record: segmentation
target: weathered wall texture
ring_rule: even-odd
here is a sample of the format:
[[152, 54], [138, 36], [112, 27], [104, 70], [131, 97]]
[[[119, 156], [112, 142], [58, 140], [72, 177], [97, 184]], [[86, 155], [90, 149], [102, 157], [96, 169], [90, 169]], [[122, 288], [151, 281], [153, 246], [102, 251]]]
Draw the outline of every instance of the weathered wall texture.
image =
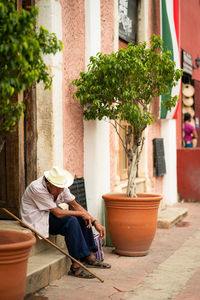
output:
[[[115, 50], [114, 49], [114, 38], [115, 34], [114, 30], [115, 26], [114, 11], [114, 2], [115, 0], [112, 1], [108, 0], [104, 0], [106, 1], [101, 1], [101, 49], [102, 53], [110, 53]], [[117, 172], [117, 158], [116, 147], [117, 139], [115, 131], [112, 125], [110, 127], [110, 177], [111, 191], [113, 191], [115, 185]]]
[[[149, 177], [151, 185], [151, 191], [154, 192], [158, 193], [162, 193], [162, 177], [157, 177], [153, 176], [153, 139], [156, 138], [161, 137], [161, 121], [158, 120], [152, 124], [149, 128], [148, 145], [148, 161]], [[149, 1], [149, 33], [148, 31], [149, 38], [153, 33], [157, 34], [160, 34], [160, 11], [159, 0], [151, 0], [153, 1]], [[159, 115], [159, 98], [155, 99], [151, 109], [152, 109], [152, 112], [158, 119]]]
[[111, 0], [103, 0], [105, 1], [101, 1], [101, 51], [104, 53], [111, 53], [113, 50], [114, 52], [114, 0], [110, 1]]
[[83, 176], [83, 126], [82, 109], [75, 99], [72, 98], [75, 89], [71, 84], [72, 80], [78, 77], [81, 70], [85, 70], [85, 31], [84, 4], [84, 0], [70, 0], [72, 1], [61, 0], [62, 9], [63, 29], [63, 42], [64, 46], [63, 55], [63, 130], [64, 164], [65, 168], [78, 177]]
[[[54, 165], [63, 166], [63, 140], [62, 129], [63, 125], [62, 120], [62, 52], [60, 52], [55, 55], [48, 55], [44, 57], [45, 62], [51, 69], [51, 73], [53, 76], [51, 90], [44, 90], [43, 86], [41, 83], [36, 86], [37, 110], [37, 136], [38, 134], [37, 143], [37, 176], [41, 176], [45, 170], [49, 169]], [[47, 28], [50, 32], [54, 32], [58, 39], [62, 39], [62, 34], [61, 9], [60, 2], [55, 0], [37, 0], [35, 4], [39, 9], [39, 13], [37, 23], [38, 27], [42, 25]]]
[[[181, 0], [180, 3], [180, 36], [181, 48], [192, 55], [193, 60], [193, 64], [195, 67], [195, 60], [197, 56], [200, 56], [200, 36], [199, 34], [200, 20], [199, 16], [200, 12], [200, 1], [198, 0], [193, 0], [191, 6], [191, 2], [186, 0]], [[198, 69], [193, 70], [193, 79], [200, 81], [200, 73]]]
[[[148, 158], [147, 156], [149, 175], [149, 181], [151, 192], [162, 193], [162, 177], [157, 177], [153, 176], [153, 139], [161, 137], [161, 121], [157, 120], [157, 121], [152, 124], [152, 125], [148, 127]], [[149, 38], [153, 33], [156, 34], [160, 34], [160, 9], [159, 0], [150, 0], [149, 3], [148, 16], [149, 14], [148, 21], [148, 34]], [[157, 97], [152, 105], [151, 109], [153, 114], [158, 118], [159, 116], [159, 100]]]

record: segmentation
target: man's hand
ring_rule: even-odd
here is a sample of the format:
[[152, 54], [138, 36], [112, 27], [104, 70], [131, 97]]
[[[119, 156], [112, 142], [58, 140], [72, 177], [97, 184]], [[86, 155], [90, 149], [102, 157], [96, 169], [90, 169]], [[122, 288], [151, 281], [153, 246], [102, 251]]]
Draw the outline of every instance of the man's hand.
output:
[[91, 228], [92, 224], [91, 223], [91, 217], [86, 211], [82, 211], [81, 210], [80, 215], [83, 219], [85, 222], [87, 226], [87, 228]]
[[[87, 228], [91, 228], [92, 224], [92, 220], [94, 220], [90, 214], [80, 205], [75, 201], [77, 200], [72, 200], [74, 201], [69, 202], [69, 206], [74, 210], [74, 215], [79, 216], [83, 218], [87, 226]], [[100, 236], [102, 239], [105, 238], [106, 234], [105, 227], [98, 223], [99, 222], [95, 220], [95, 221], [94, 225], [96, 229], [100, 234]]]
[[98, 221], [95, 221], [94, 225], [96, 230], [99, 232], [101, 238], [103, 239], [107, 236], [106, 235], [105, 227], [98, 223]]

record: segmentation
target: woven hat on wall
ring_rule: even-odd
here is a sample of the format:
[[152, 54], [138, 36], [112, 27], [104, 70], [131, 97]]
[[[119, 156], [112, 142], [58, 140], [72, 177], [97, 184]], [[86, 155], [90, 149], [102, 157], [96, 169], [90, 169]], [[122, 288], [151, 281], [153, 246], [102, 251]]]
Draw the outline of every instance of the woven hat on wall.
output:
[[183, 114], [188, 113], [192, 116], [190, 117], [194, 117], [195, 113], [195, 112], [193, 108], [189, 106], [185, 106], [182, 108], [182, 112]]
[[183, 103], [184, 105], [189, 107], [193, 105], [194, 101], [193, 97], [187, 97], [183, 96]]
[[192, 97], [194, 94], [194, 87], [192, 85], [188, 84], [183, 84], [183, 86], [182, 91], [184, 96], [187, 97]]

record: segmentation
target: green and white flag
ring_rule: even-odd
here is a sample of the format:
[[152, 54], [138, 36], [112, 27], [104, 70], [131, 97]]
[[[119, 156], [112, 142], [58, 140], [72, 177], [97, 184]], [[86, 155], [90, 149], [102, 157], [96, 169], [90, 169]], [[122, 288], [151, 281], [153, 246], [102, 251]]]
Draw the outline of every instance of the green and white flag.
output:
[[[180, 70], [180, 66], [179, 33], [179, 0], [160, 0], [161, 16], [161, 36], [164, 43], [164, 48], [165, 48], [171, 51], [173, 60], [176, 64], [176, 68]], [[170, 110], [172, 111], [168, 111], [163, 104], [165, 100], [165, 96], [163, 95], [161, 96], [160, 113], [160, 119], [172, 119], [177, 118], [177, 114], [179, 103], [174, 107]], [[181, 83], [179, 79], [178, 85], [172, 88], [170, 92], [172, 96], [180, 95], [180, 87]]]

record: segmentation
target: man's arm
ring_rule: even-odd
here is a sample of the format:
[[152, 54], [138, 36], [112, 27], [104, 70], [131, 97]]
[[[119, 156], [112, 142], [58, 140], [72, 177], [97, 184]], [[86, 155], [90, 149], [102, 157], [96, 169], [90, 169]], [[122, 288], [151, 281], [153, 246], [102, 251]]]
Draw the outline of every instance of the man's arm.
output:
[[198, 136], [196, 129], [195, 129], [192, 134], [193, 134], [193, 138], [196, 138], [197, 140]]
[[[88, 228], [90, 228], [92, 225], [93, 220], [94, 222], [94, 218], [79, 204], [78, 204], [76, 200], [74, 200], [68, 203], [68, 204], [74, 212], [78, 212], [83, 214], [82, 218], [83, 216], [83, 218], [87, 223]], [[86, 216], [86, 220], [85, 218]]]
[[57, 218], [61, 218], [65, 216], [70, 215], [80, 217], [84, 217], [85, 215], [85, 213], [77, 210], [78, 211], [75, 211], [65, 210], [58, 207], [56, 207], [51, 209], [50, 208], [50, 212], [56, 216]]
[[105, 238], [105, 227], [103, 226], [88, 213], [85, 209], [74, 200], [70, 202], [69, 205], [74, 211], [77, 211], [82, 212], [88, 215], [89, 217], [89, 219], [88, 228], [90, 228], [92, 224], [99, 233], [100, 233], [100, 237], [103, 238]]

